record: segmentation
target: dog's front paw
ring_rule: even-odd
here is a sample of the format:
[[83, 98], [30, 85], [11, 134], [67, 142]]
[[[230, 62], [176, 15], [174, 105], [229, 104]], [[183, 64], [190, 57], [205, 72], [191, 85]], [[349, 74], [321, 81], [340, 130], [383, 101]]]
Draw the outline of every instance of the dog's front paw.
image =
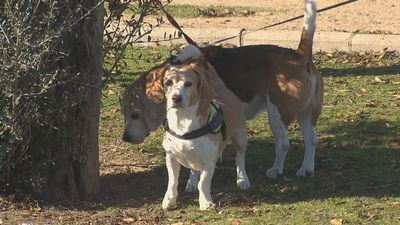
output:
[[304, 177], [308, 176], [309, 177], [313, 177], [314, 175], [314, 169], [306, 169], [306, 168], [302, 166], [296, 173], [297, 176], [300, 177]]
[[176, 201], [177, 197], [171, 196], [166, 193], [163, 200], [162, 205], [163, 210], [167, 210], [172, 208], [172, 207], [176, 205]]
[[204, 211], [205, 210], [215, 208], [215, 203], [214, 205], [212, 201], [202, 200], [204, 201], [200, 200], [199, 202], [200, 208], [200, 210]]
[[266, 171], [266, 176], [271, 179], [276, 179], [279, 175], [283, 174], [282, 173], [281, 174], [277, 168], [271, 168]]
[[250, 183], [248, 178], [246, 177], [244, 178], [238, 178], [237, 181], [237, 187], [242, 190], [245, 190], [249, 188], [250, 187]]

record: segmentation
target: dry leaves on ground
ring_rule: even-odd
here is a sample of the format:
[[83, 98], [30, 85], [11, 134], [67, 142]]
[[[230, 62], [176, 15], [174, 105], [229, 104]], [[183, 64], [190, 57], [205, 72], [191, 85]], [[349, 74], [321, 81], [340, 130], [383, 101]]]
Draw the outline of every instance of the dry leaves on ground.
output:
[[343, 223], [343, 219], [339, 218], [334, 218], [330, 220], [330, 224], [333, 225], [342, 225]]

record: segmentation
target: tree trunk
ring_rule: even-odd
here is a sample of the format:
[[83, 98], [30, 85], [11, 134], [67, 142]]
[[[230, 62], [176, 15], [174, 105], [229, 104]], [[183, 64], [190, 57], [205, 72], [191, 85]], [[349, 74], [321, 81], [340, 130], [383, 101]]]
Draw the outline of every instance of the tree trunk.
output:
[[72, 40], [72, 44], [67, 46], [71, 48], [72, 54], [69, 61], [75, 73], [79, 75], [79, 87], [67, 87], [71, 95], [75, 96], [78, 100], [78, 104], [72, 107], [71, 112], [62, 124], [59, 133], [55, 135], [57, 140], [57, 145], [53, 150], [52, 155], [54, 162], [50, 169], [48, 184], [48, 197], [52, 200], [73, 200], [82, 199], [89, 200], [94, 198], [98, 188], [99, 168], [99, 154], [98, 137], [100, 106], [101, 88], [102, 64], [103, 24], [104, 11], [103, 4], [99, 4], [100, 0], [70, 0], [69, 3], [72, 9], [77, 9], [81, 10], [81, 16], [85, 17], [77, 22], [72, 30], [71, 35], [68, 39]]

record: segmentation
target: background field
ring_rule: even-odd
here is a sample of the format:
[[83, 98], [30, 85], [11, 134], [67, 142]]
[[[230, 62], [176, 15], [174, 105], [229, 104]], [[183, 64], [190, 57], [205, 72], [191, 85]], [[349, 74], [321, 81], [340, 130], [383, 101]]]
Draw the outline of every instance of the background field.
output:
[[[30, 200], [14, 203], [12, 197], [0, 200], [0, 224], [213, 224], [400, 224], [400, 53], [387, 51], [375, 52], [345, 53], [336, 51], [315, 53], [314, 60], [325, 82], [325, 98], [323, 112], [317, 127], [319, 140], [316, 156], [316, 173], [313, 179], [297, 179], [295, 173], [302, 161], [303, 145], [298, 126], [294, 125], [289, 128], [291, 148], [286, 159], [284, 176], [274, 180], [266, 179], [264, 171], [272, 166], [274, 154], [274, 141], [267, 125], [266, 114], [248, 123], [249, 137], [247, 168], [252, 186], [247, 192], [236, 189], [235, 181], [234, 152], [230, 145], [225, 152], [222, 163], [218, 164], [213, 180], [212, 194], [217, 205], [215, 210], [204, 212], [198, 210], [197, 194], [183, 192], [189, 171], [182, 169], [180, 180], [178, 206], [170, 212], [161, 211], [161, 202], [167, 185], [167, 172], [163, 162], [164, 153], [161, 144], [163, 130], [154, 131], [142, 145], [132, 145], [121, 142], [123, 119], [119, 112], [118, 95], [124, 84], [130, 82], [143, 72], [168, 57], [170, 46], [154, 48], [132, 48], [127, 54], [131, 56], [126, 74], [115, 79], [103, 92], [100, 134], [100, 166], [101, 170], [100, 191], [97, 201], [93, 202], [64, 203], [57, 206]], [[382, 1], [364, 0], [353, 5], [318, 17], [318, 30], [339, 30], [398, 33], [400, 29], [396, 12], [400, 11], [399, 0]], [[242, 5], [241, 10], [256, 10], [255, 17], [246, 17], [238, 15], [220, 18], [190, 16], [185, 10], [180, 17], [184, 26], [239, 26], [256, 27], [260, 24], [272, 23], [301, 13], [302, 1], [263, 1], [259, 0], [243, 1], [224, 1], [231, 6]], [[174, 10], [178, 11], [185, 7], [179, 4], [194, 3], [207, 9], [211, 5], [218, 5], [220, 1], [192, 0], [182, 0], [173, 2]], [[297, 30], [302, 21], [298, 21], [278, 28]], [[336, 1], [319, 0], [320, 7], [332, 4]]]
[[[215, 9], [219, 6], [224, 6], [230, 8], [254, 11], [250, 16], [244, 16], [243, 13], [235, 16], [212, 18], [183, 18], [178, 21], [184, 27], [236, 27], [250, 29], [258, 28], [296, 16], [303, 14], [304, 1], [298, 0], [288, 0], [284, 1], [268, 0], [227, 0], [223, 1], [215, 0], [178, 0], [172, 2], [171, 6], [180, 7], [195, 7], [210, 8]], [[340, 31], [368, 33], [385, 33], [400, 34], [400, 14], [400, 1], [394, 0], [360, 0], [351, 4], [321, 13], [317, 18], [317, 31]], [[279, 26], [271, 28], [271, 30], [288, 30], [297, 31], [302, 25], [303, 21], [299, 20]], [[344, 1], [332, 0], [317, 0], [317, 7], [320, 9]]]

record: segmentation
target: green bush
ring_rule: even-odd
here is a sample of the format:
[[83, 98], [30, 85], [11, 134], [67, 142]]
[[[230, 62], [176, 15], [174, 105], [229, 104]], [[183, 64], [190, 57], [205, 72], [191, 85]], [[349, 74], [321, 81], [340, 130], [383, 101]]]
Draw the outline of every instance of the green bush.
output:
[[65, 1], [43, 1], [37, 0], [27, 1], [5, 0], [0, 11], [0, 100], [0, 191], [5, 194], [13, 192], [14, 193], [38, 191], [43, 187], [51, 157], [50, 153], [52, 137], [59, 121], [63, 120], [63, 116], [74, 103], [75, 99], [67, 95], [62, 90], [66, 84], [73, 82], [76, 76], [68, 72], [68, 51], [63, 47], [67, 41], [62, 35], [68, 32], [74, 19]]
[[[68, 115], [76, 115], [79, 111], [78, 105], [80, 89], [84, 86], [79, 79], [79, 74], [74, 74], [75, 68], [70, 68], [72, 60], [79, 60], [70, 56], [72, 49], [80, 46], [71, 46], [69, 38], [75, 38], [70, 35], [75, 25], [85, 21], [92, 9], [71, 9], [71, 1], [53, 0], [32, 0], [28, 1], [12, 0], [0, 1], [0, 194], [21, 193], [36, 193], [44, 190], [54, 157], [52, 153], [56, 145], [52, 142], [67, 135], [74, 135], [64, 130], [61, 125], [67, 123]], [[104, 85], [113, 76], [121, 74], [127, 71], [127, 65], [124, 61], [128, 59], [126, 49], [148, 37], [153, 29], [163, 23], [163, 19], [158, 19], [156, 24], [150, 24], [143, 19], [147, 16], [156, 13], [157, 9], [152, 0], [109, 0], [104, 3], [106, 15], [103, 52], [104, 56]]]

